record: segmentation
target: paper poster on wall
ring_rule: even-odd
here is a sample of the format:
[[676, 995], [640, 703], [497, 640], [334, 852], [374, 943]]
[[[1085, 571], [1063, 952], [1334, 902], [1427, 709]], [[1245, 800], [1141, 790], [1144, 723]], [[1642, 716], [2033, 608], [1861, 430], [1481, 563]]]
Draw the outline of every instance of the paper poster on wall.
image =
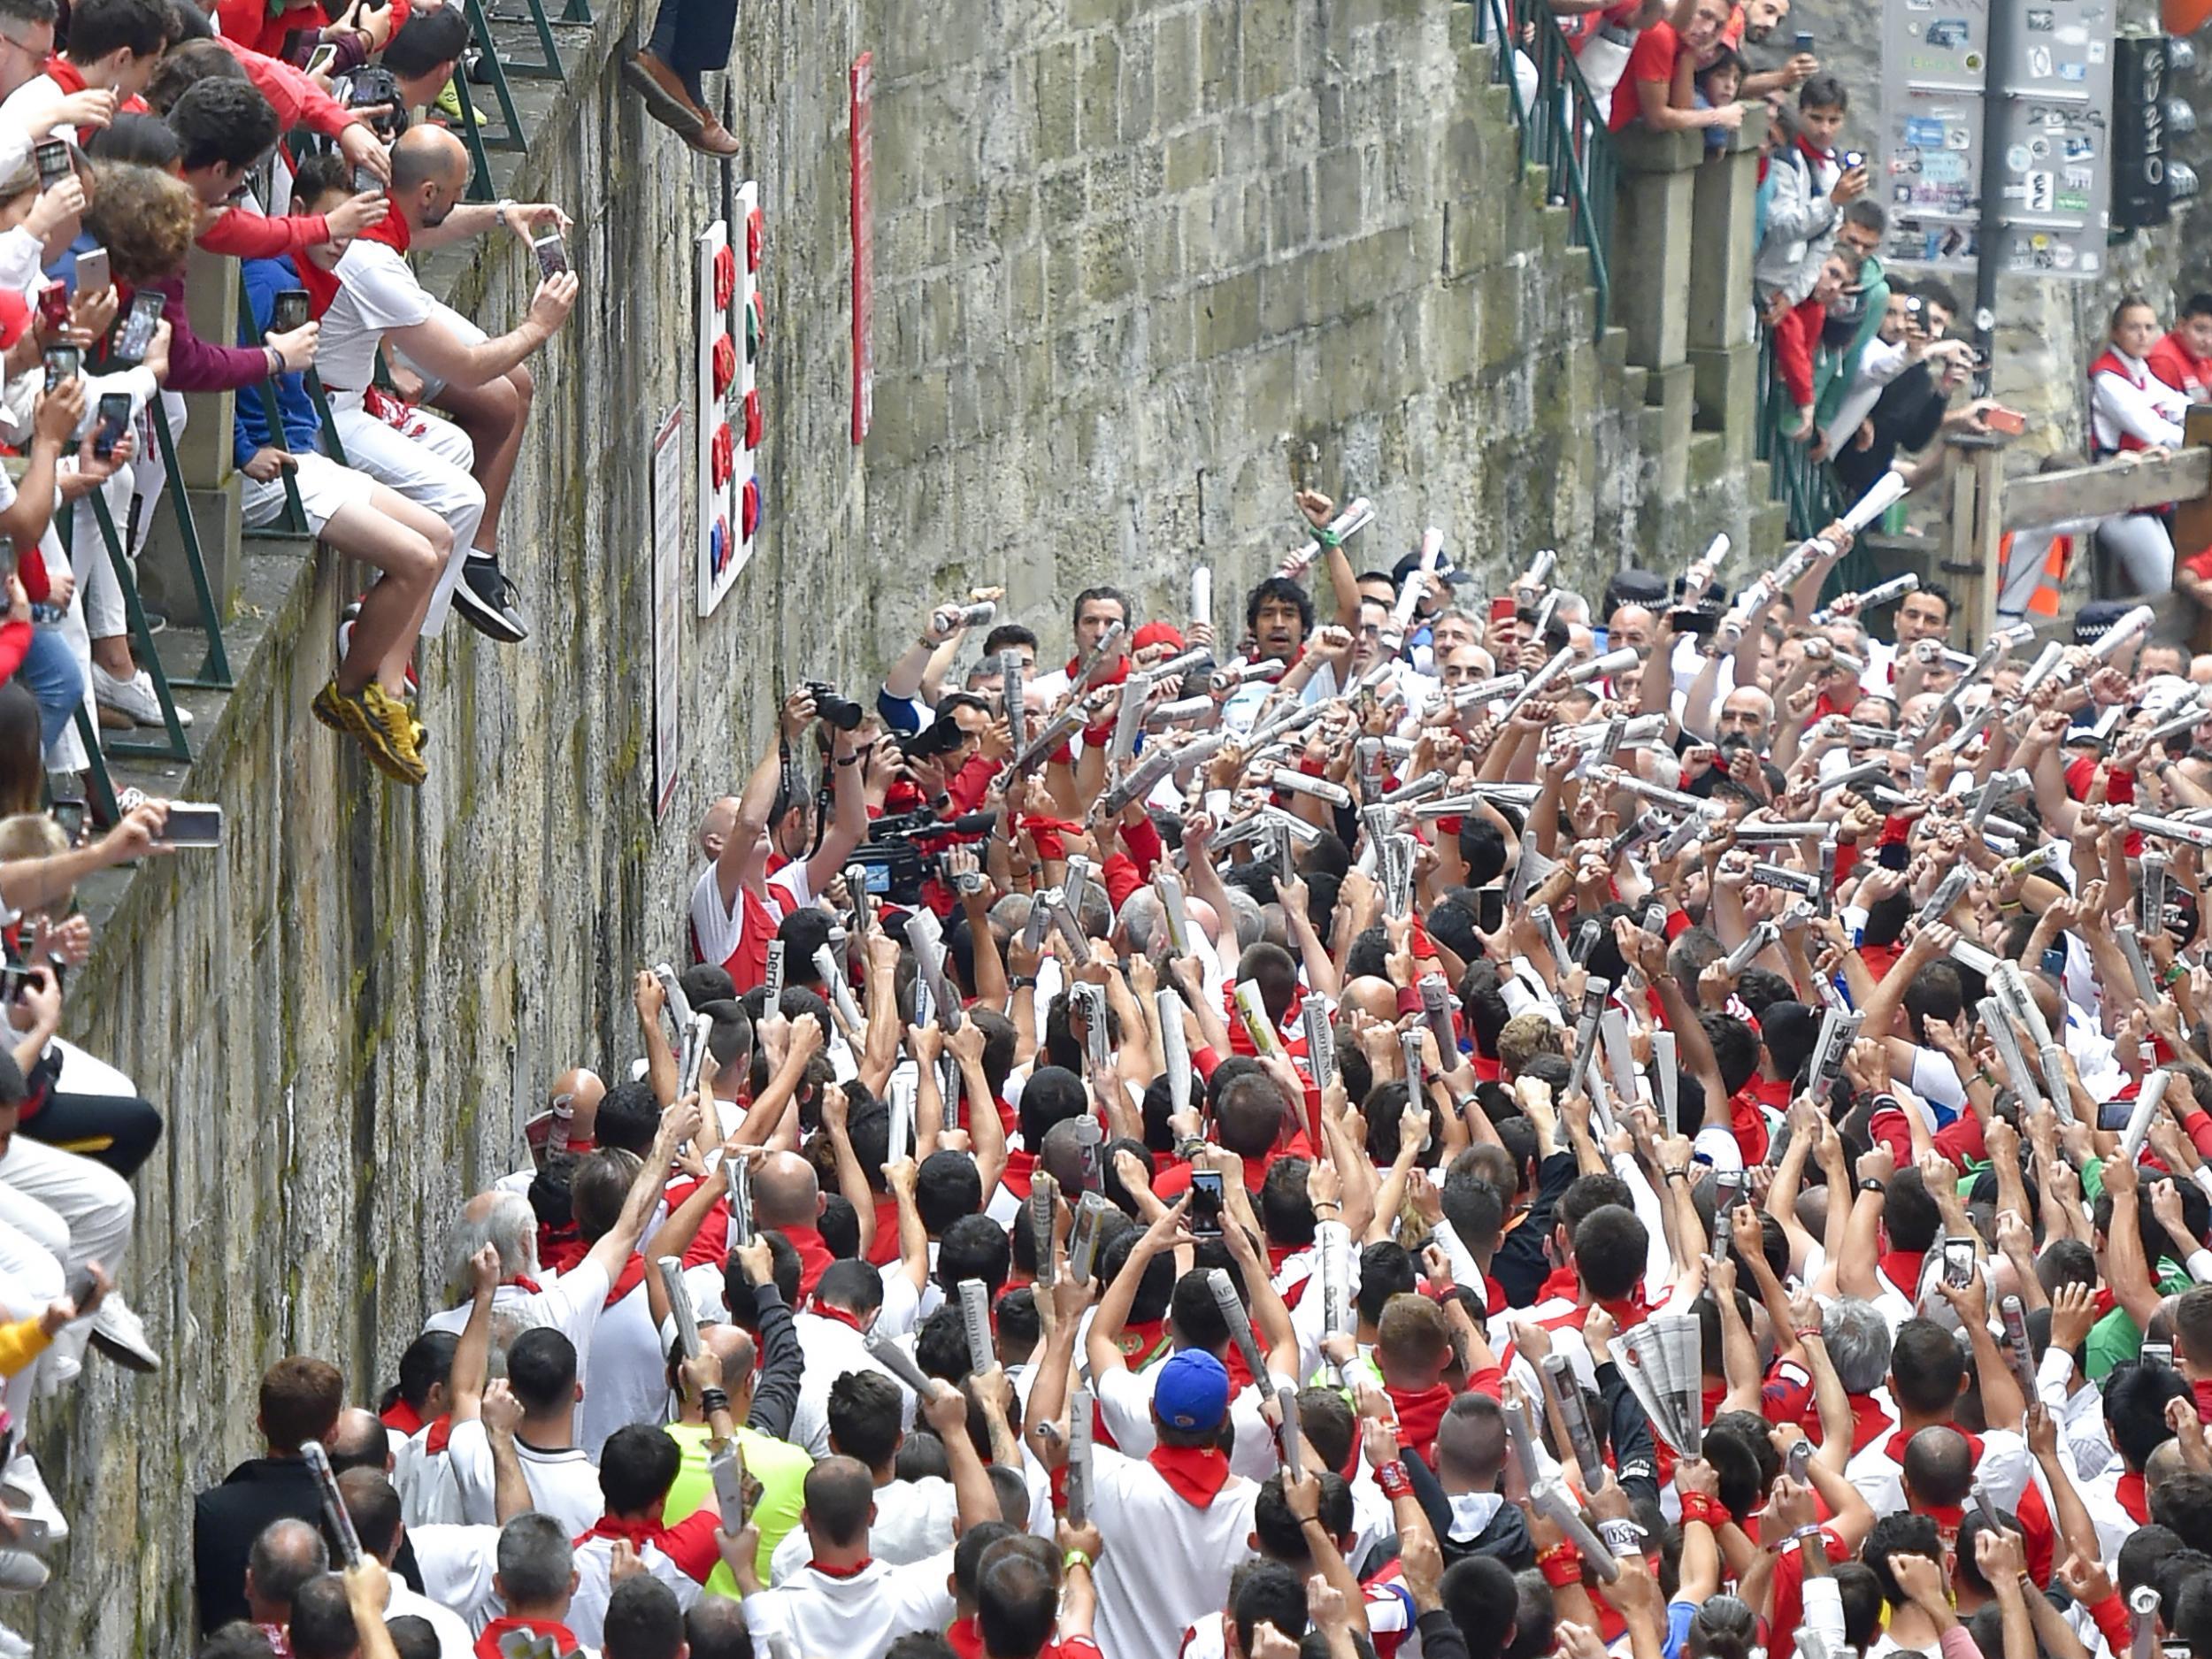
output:
[[765, 321], [758, 282], [764, 235], [757, 183], [748, 181], [736, 192], [737, 224], [717, 220], [698, 238], [698, 427], [695, 438], [701, 505], [696, 530], [698, 611], [706, 616], [716, 609], [757, 549], [763, 502], [756, 462], [762, 433], [762, 408], [757, 377]]
[[684, 480], [683, 411], [679, 406], [664, 418], [652, 442], [651, 517], [654, 530], [651, 570], [652, 585], [654, 706], [653, 732], [655, 810], [657, 819], [664, 817], [672, 803], [681, 752], [680, 663], [687, 546], [683, 533]]

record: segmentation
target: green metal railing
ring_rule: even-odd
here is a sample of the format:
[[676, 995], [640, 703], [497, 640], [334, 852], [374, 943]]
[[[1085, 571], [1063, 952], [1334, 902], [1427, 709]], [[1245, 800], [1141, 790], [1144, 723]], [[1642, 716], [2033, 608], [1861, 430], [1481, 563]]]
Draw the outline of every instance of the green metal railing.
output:
[[[1595, 334], [1602, 338], [1609, 313], [1611, 231], [1619, 168], [1606, 111], [1593, 95], [1551, 9], [1541, 0], [1476, 0], [1476, 40], [1494, 45], [1493, 79], [1509, 88], [1511, 113], [1520, 133], [1522, 162], [1548, 170], [1550, 199], [1569, 208], [1572, 220], [1572, 242], [1586, 250], [1590, 260]], [[1525, 97], [1517, 65], [1524, 60], [1534, 67], [1534, 96]]]
[[1769, 466], [1771, 498], [1785, 503], [1790, 535], [1799, 541], [1813, 535], [1839, 517], [1843, 505], [1827, 465], [1812, 458], [1811, 441], [1797, 441], [1786, 435], [1796, 425], [1797, 413], [1776, 366], [1774, 338], [1770, 331], [1763, 331], [1760, 371], [1760, 417], [1757, 431], [1757, 455]]

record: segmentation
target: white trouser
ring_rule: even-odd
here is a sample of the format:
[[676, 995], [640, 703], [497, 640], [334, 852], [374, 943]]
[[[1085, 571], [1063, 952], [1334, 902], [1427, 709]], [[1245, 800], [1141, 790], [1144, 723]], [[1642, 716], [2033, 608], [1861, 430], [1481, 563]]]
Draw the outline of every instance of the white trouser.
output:
[[334, 409], [334, 421], [348, 465], [440, 517], [453, 532], [453, 551], [431, 599], [421, 631], [427, 637], [441, 634], [456, 580], [474, 541], [486, 504], [485, 494], [469, 472], [474, 459], [472, 442], [457, 426], [428, 411], [411, 411], [405, 434], [368, 413], [348, 397]]
[[2105, 519], [2098, 525], [2097, 534], [2108, 551], [2119, 562], [2131, 595], [2146, 595], [2163, 594], [2170, 590], [2175, 556], [2170, 535], [2162, 521], [2153, 514], [2139, 513]]
[[[60, 1219], [67, 1233], [61, 1264], [71, 1271], [88, 1262], [96, 1263], [113, 1278], [118, 1276], [130, 1241], [135, 1206], [134, 1195], [126, 1179], [94, 1160], [31, 1140], [18, 1132], [0, 1154], [0, 1187], [42, 1206]], [[79, 1321], [59, 1333], [51, 1350], [59, 1364], [81, 1361], [90, 1335], [89, 1322]]]
[[[144, 414], [135, 424], [136, 449], [133, 459], [119, 470], [103, 490], [119, 539], [134, 565], [150, 534], [167, 479], [150, 414]], [[127, 634], [127, 616], [120, 588], [91, 505], [80, 502], [73, 521], [72, 562], [84, 593], [85, 620], [90, 639], [104, 639]], [[182, 396], [165, 391], [160, 395], [173, 439], [180, 438], [187, 419]]]
[[[35, 1317], [63, 1294], [66, 1278], [64, 1262], [72, 1248], [68, 1225], [51, 1208], [4, 1185], [0, 1185], [0, 1314], [12, 1321]], [[19, 1431], [24, 1426], [42, 1372], [57, 1371], [57, 1382], [78, 1372], [88, 1334], [66, 1328], [37, 1364], [27, 1366], [0, 1386], [0, 1398]]]

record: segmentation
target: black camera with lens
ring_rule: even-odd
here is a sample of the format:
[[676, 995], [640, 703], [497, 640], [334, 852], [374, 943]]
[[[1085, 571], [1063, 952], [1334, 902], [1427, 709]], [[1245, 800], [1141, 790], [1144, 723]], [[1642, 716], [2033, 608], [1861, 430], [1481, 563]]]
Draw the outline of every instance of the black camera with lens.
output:
[[865, 713], [859, 702], [843, 696], [829, 685], [820, 682], [803, 682], [803, 687], [812, 697], [817, 715], [841, 731], [851, 732], [858, 727]]
[[347, 79], [345, 103], [351, 109], [378, 108], [378, 113], [365, 118], [373, 133], [388, 143], [405, 132], [411, 119], [393, 72], [380, 65], [365, 65], [353, 72]]

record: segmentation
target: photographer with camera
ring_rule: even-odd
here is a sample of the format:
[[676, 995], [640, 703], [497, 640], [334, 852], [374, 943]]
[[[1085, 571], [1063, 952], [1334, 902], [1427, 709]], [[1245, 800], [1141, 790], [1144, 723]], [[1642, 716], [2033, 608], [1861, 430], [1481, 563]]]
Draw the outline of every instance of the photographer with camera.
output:
[[[868, 826], [859, 733], [864, 710], [825, 686], [809, 685], [792, 694], [783, 704], [776, 741], [757, 764], [739, 797], [724, 797], [710, 805], [699, 830], [699, 848], [707, 863], [694, 883], [689, 910], [692, 949], [696, 960], [723, 965], [740, 996], [764, 982], [768, 947], [784, 917], [809, 903], [839, 877]], [[822, 787], [833, 799], [833, 821], [820, 826], [814, 801], [801, 785], [791, 755], [818, 718], [829, 728], [828, 763]]]

